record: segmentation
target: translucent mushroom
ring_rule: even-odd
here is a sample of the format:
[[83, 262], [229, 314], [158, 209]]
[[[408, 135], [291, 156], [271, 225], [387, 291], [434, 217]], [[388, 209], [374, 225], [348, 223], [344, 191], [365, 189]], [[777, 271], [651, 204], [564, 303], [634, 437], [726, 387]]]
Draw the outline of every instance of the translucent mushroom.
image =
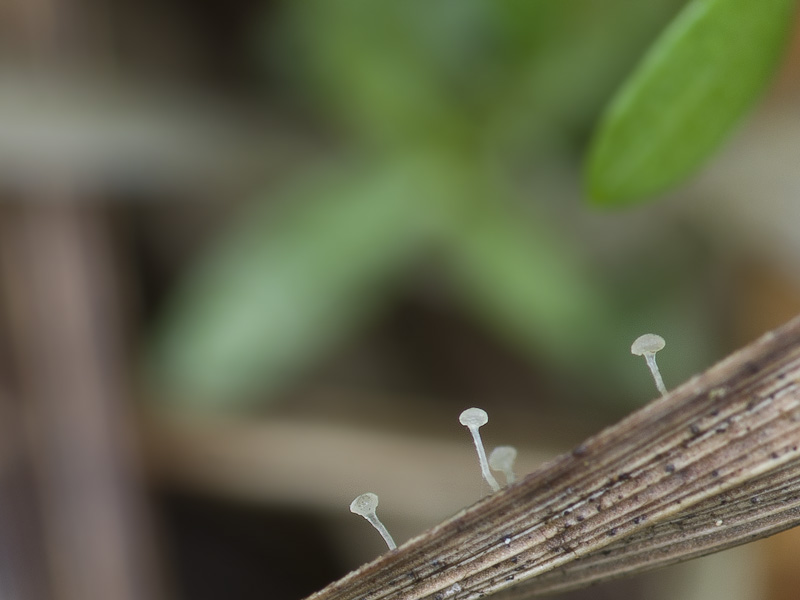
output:
[[516, 479], [513, 469], [513, 465], [517, 455], [517, 450], [511, 446], [498, 446], [490, 453], [488, 461], [490, 466], [493, 470], [503, 472], [505, 476], [507, 484], [513, 483]]
[[644, 356], [652, 375], [658, 390], [662, 395], [666, 395], [667, 391], [656, 363], [655, 354], [665, 347], [665, 341], [661, 336], [654, 334], [644, 334], [636, 339], [631, 346], [631, 353], [638, 356]]
[[498, 483], [491, 473], [489, 467], [486, 455], [479, 431], [480, 427], [488, 422], [488, 414], [483, 410], [479, 408], [468, 408], [460, 414], [459, 421], [461, 424], [468, 428], [472, 435], [473, 439], [478, 455], [482, 474], [484, 478], [494, 491], [498, 491], [500, 487]]
[[396, 544], [388, 531], [378, 518], [376, 514], [376, 509], [378, 505], [378, 496], [373, 493], [367, 492], [355, 498], [350, 505], [351, 512], [363, 516], [382, 535], [390, 550], [397, 548]]

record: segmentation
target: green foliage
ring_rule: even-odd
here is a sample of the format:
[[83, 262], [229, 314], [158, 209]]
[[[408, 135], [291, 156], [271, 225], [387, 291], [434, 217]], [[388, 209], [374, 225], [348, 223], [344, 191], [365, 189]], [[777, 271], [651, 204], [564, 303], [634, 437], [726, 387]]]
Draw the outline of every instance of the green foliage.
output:
[[153, 370], [159, 384], [177, 394], [190, 396], [193, 402], [213, 403], [240, 397], [260, 386], [273, 389], [321, 354], [350, 329], [367, 318], [381, 299], [381, 286], [407, 264], [426, 236], [425, 223], [419, 216], [431, 194], [425, 187], [425, 170], [405, 163], [343, 176], [318, 173], [316, 182], [287, 192], [285, 211], [266, 210], [270, 207], [257, 204], [199, 264], [187, 278], [169, 308], [153, 356]]
[[635, 72], [617, 95], [605, 116], [592, 145], [587, 169], [588, 187], [591, 195], [598, 204], [617, 205], [647, 198], [683, 180], [710, 156], [763, 89], [774, 71], [793, 19], [794, 0], [693, 0], [654, 45]]
[[588, 349], [597, 338], [610, 317], [607, 292], [591, 274], [570, 244], [541, 217], [520, 215], [504, 202], [498, 202], [495, 195], [503, 186], [474, 186], [472, 193], [477, 195], [470, 207], [470, 212], [452, 228], [448, 248], [451, 266], [466, 303], [508, 339], [548, 360], [580, 362], [581, 349]]
[[[545, 152], [548, 164], [574, 160], [585, 134], [603, 104], [664, 24], [685, 4], [682, 0], [563, 0], [411, 0], [396, 2], [310, 0], [290, 4], [274, 31], [281, 40], [271, 51], [307, 103], [337, 127], [356, 155], [372, 157], [337, 176], [302, 173], [315, 184], [291, 186], [282, 198], [263, 197], [193, 269], [171, 300], [157, 333], [150, 363], [160, 385], [195, 403], [230, 405], [255, 393], [267, 397], [331, 350], [378, 311], [404, 269], [422, 265], [426, 252], [436, 248], [445, 280], [454, 282], [454, 298], [522, 351], [568, 368], [589, 362], [602, 377], [624, 380], [631, 369], [626, 351], [645, 306], [660, 294], [655, 290], [633, 307], [595, 273], [574, 239], [567, 239], [553, 211], [541, 210], [542, 196], [511, 173], [521, 163], [530, 172]], [[656, 44], [613, 103], [594, 142], [588, 170], [591, 189], [598, 202], [628, 202], [677, 182], [706, 157], [763, 86], [775, 63], [789, 20], [791, 1], [697, 0], [689, 4]], [[619, 356], [597, 349], [621, 347]], [[674, 301], [660, 316], [673, 317]]]
[[290, 5], [289, 28], [282, 27], [281, 35], [291, 37], [291, 53], [302, 71], [296, 76], [308, 83], [310, 96], [318, 99], [334, 119], [344, 119], [351, 130], [366, 139], [394, 148], [403, 145], [425, 145], [476, 148], [508, 141], [530, 144], [554, 123], [562, 128], [579, 119], [587, 123], [622, 74], [632, 66], [635, 58], [682, 0], [652, 0], [646, 4], [629, 0], [571, 0], [556, 2], [546, 0], [411, 0], [385, 3], [368, 0], [310, 0]]

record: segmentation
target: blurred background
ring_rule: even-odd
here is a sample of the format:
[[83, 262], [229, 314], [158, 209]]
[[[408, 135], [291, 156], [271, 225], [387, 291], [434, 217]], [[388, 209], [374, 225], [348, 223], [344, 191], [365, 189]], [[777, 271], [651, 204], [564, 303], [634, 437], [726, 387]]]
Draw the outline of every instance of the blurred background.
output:
[[[488, 447], [511, 443], [519, 449], [518, 473], [525, 473], [657, 396], [649, 372], [629, 351], [632, 339], [651, 330], [668, 340], [658, 360], [669, 388], [800, 312], [800, 107], [800, 44], [796, 35], [770, 92], [720, 152], [690, 183], [637, 208], [604, 212], [585, 204], [580, 163], [604, 105], [684, 1], [489, 0], [369, 1], [4, 0], [0, 5], [0, 583], [0, 599], [300, 599], [384, 551], [379, 535], [347, 509], [352, 498], [368, 490], [380, 495], [379, 514], [399, 544], [487, 494], [468, 434], [457, 422], [461, 410], [476, 405], [490, 413], [483, 435]], [[563, 596], [571, 600], [608, 598], [772, 600], [796, 598], [799, 535], [789, 532], [718, 555]]]

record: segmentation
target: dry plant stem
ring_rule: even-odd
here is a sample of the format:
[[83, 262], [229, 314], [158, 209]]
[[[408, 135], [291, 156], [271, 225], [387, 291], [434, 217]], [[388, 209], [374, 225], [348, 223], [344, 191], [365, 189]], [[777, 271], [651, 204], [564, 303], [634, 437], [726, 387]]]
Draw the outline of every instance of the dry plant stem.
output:
[[501, 591], [519, 597], [559, 590], [694, 557], [774, 533], [800, 522], [800, 319], [795, 319], [662, 397], [503, 490], [488, 497], [313, 595], [313, 600], [446, 599], [474, 598]]
[[[46, 550], [40, 536], [41, 532], [36, 507], [36, 491], [33, 483], [30, 457], [25, 448], [23, 413], [20, 400], [7, 391], [5, 380], [5, 365], [0, 365], [0, 481], [0, 532], [0, 598], [16, 598], [28, 600], [47, 600], [50, 596], [47, 586], [47, 571], [45, 567]], [[0, 324], [0, 337], [4, 338], [3, 329]], [[0, 348], [0, 355], [6, 350]]]
[[720, 496], [713, 497], [667, 520], [624, 538], [600, 550], [579, 559], [566, 566], [531, 579], [494, 596], [498, 600], [513, 600], [577, 589], [596, 582], [630, 575], [652, 568], [680, 562], [780, 532], [800, 522], [800, 465], [791, 462], [787, 467], [732, 490]]
[[153, 579], [152, 553], [147, 534], [146, 517], [131, 432], [124, 362], [121, 305], [111, 232], [106, 217], [94, 208], [77, 204], [67, 189], [53, 187], [45, 199], [4, 207], [0, 221], [0, 271], [6, 292], [13, 354], [23, 403], [29, 411], [31, 452], [36, 483], [53, 598], [60, 600], [83, 600], [89, 598], [132, 600], [159, 598]]

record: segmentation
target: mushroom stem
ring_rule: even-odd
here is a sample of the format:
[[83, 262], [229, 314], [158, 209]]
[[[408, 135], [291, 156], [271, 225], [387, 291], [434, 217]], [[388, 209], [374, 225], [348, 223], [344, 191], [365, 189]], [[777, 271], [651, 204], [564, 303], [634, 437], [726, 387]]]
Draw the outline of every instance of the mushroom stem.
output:
[[491, 487], [493, 491], [500, 491], [500, 486], [491, 473], [482, 441], [479, 431], [480, 427], [488, 422], [488, 416], [486, 412], [478, 408], [471, 408], [462, 412], [459, 418], [460, 423], [468, 428], [472, 436], [478, 455], [481, 471], [484, 478]]
[[517, 454], [517, 450], [511, 446], [497, 446], [491, 453], [489, 457], [489, 465], [493, 470], [503, 472], [506, 480], [506, 484], [510, 484], [514, 482], [516, 478], [513, 469], [513, 464]]
[[390, 550], [395, 549], [397, 546], [392, 537], [386, 528], [374, 513], [373, 515], [365, 517], [373, 526], [378, 531], [385, 541], [387, 545]]
[[363, 517], [378, 531], [385, 541], [391, 551], [397, 547], [392, 537], [377, 516], [376, 511], [378, 503], [378, 495], [368, 492], [359, 496], [353, 500], [350, 506], [350, 511]]
[[661, 336], [654, 334], [644, 334], [635, 340], [630, 348], [632, 354], [644, 357], [654, 379], [657, 389], [662, 395], [666, 395], [667, 391], [657, 365], [655, 357], [656, 353], [665, 347], [665, 341]]
[[644, 357], [653, 377], [656, 386], [658, 390], [662, 395], [662, 396], [667, 394], [667, 390], [664, 383], [656, 362], [655, 353], [645, 353]]

